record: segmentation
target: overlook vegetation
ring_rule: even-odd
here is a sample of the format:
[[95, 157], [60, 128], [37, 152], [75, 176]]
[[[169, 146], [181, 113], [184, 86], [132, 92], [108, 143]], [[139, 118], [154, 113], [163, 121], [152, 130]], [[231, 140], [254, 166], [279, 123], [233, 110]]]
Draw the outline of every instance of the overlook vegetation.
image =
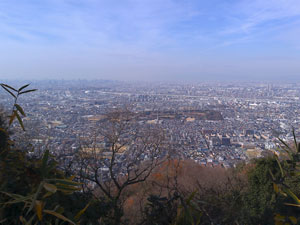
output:
[[[26, 131], [21, 118], [27, 116], [18, 102], [19, 95], [26, 94], [36, 90], [29, 90], [27, 85], [17, 89], [4, 84], [0, 85], [14, 98], [13, 109], [8, 113], [9, 117], [2, 111], [0, 117], [0, 224], [10, 225], [29, 224], [74, 224], [83, 225], [110, 224], [114, 225], [121, 224], [158, 225], [233, 224], [239, 225], [244, 224], [252, 225], [263, 224], [300, 224], [300, 201], [298, 197], [300, 193], [300, 145], [294, 136], [294, 142], [290, 145], [281, 140], [281, 157], [275, 156], [255, 160], [248, 164], [243, 164], [231, 169], [204, 167], [192, 161], [169, 156], [158, 160], [157, 155], [165, 141], [160, 133], [154, 129], [150, 133], [143, 130], [127, 133], [130, 119], [116, 116], [121, 114], [112, 114], [107, 116], [114, 122], [100, 131], [111, 141], [112, 156], [109, 162], [110, 179], [103, 181], [99, 175], [97, 166], [81, 154], [76, 157], [77, 163], [81, 166], [80, 170], [74, 171], [60, 165], [48, 149], [39, 157], [34, 154], [35, 149], [28, 147], [23, 149], [15, 146], [20, 146], [11, 139], [10, 127], [14, 122]], [[114, 154], [118, 153], [122, 146], [129, 143], [130, 139], [126, 138], [126, 143], [119, 144], [121, 135], [137, 140], [140, 144], [134, 155], [127, 164], [127, 175], [118, 175], [114, 169]], [[138, 156], [146, 149], [154, 154], [145, 162], [138, 162]], [[93, 162], [102, 158], [94, 156]], [[91, 189], [90, 182], [95, 184]], [[28, 142], [23, 146], [30, 146]]]

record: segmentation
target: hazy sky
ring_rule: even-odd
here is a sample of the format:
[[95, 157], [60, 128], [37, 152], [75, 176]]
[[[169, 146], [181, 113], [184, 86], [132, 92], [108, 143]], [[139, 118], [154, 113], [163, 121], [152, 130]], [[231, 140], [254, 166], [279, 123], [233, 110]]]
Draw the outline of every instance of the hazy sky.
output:
[[0, 78], [23, 79], [70, 79], [87, 78], [131, 80], [199, 80], [224, 79], [241, 80], [300, 80], [300, 0], [295, 0], [0, 0]]

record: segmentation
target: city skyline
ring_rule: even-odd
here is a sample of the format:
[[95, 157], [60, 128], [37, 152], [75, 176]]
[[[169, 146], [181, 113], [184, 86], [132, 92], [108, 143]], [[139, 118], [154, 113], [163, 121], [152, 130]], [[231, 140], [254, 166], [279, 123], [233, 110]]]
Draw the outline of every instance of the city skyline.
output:
[[220, 80], [243, 81], [300, 81], [300, 57], [298, 36], [300, 32], [300, 4], [293, 0], [250, 1], [246, 0], [232, 0], [228, 1], [214, 0], [209, 2], [192, 0], [184, 1], [159, 0], [145, 1], [132, 0], [122, 1], [57, 1], [51, 0], [39, 1], [29, 0], [20, 2], [4, 0], [0, 4], [0, 79], [100, 79], [156, 81], [201, 81]]

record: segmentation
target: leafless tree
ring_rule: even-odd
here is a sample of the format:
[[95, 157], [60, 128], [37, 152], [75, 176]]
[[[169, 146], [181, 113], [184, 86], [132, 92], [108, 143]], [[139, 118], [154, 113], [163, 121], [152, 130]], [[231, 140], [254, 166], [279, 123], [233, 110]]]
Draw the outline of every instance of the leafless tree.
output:
[[84, 184], [84, 190], [89, 190], [93, 192], [96, 197], [104, 197], [110, 201], [113, 207], [112, 217], [115, 224], [120, 224], [123, 211], [122, 206], [126, 198], [126, 190], [129, 186], [146, 181], [156, 167], [161, 164], [165, 155], [164, 140], [163, 130], [154, 125], [142, 123], [137, 114], [127, 111], [115, 111], [108, 114], [97, 124], [96, 135], [89, 139], [87, 143], [83, 145], [77, 155], [77, 173]]

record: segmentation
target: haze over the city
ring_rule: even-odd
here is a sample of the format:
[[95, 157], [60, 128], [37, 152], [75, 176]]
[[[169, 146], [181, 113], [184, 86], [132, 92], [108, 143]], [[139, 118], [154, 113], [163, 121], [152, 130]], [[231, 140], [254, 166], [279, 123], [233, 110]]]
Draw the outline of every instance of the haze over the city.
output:
[[208, 1], [190, 0], [105, 0], [26, 0], [22, 1], [12, 0], [1, 0], [0, 5], [0, 79], [90, 79], [186, 81], [219, 80], [248, 81], [300, 81], [300, 3], [296, 0], [213, 0]]

